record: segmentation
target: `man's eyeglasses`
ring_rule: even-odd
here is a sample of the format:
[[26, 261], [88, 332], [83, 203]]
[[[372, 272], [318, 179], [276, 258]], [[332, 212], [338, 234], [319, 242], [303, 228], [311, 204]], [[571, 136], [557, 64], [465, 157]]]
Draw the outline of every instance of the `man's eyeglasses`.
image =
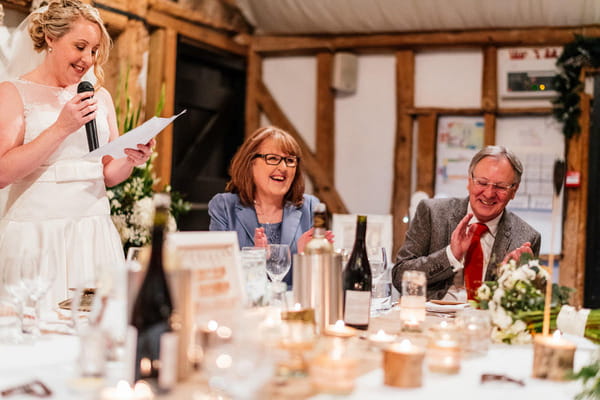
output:
[[476, 188], [484, 190], [489, 186], [497, 192], [502, 193], [506, 193], [510, 190], [516, 186], [516, 183], [511, 184], [495, 183], [490, 182], [484, 178], [477, 178], [472, 175], [471, 178]]
[[295, 167], [298, 165], [299, 159], [297, 156], [285, 156], [285, 157], [274, 154], [255, 154], [253, 158], [263, 158], [266, 164], [271, 165], [278, 165], [281, 163], [282, 159], [287, 167]]

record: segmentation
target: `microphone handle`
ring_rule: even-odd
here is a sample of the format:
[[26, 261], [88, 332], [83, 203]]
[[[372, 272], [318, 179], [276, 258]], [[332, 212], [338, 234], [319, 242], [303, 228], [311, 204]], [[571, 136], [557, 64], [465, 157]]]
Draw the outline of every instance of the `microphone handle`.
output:
[[90, 152], [98, 148], [99, 144], [97, 135], [96, 131], [95, 120], [91, 120], [93, 121], [90, 121], [85, 124], [86, 134], [88, 144], [88, 148]]

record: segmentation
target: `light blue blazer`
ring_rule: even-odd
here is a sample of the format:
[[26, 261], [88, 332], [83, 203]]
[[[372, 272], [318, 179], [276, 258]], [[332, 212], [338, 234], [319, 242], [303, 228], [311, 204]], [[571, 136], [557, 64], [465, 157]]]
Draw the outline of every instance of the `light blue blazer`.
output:
[[[254, 207], [242, 205], [238, 195], [233, 193], [219, 193], [214, 196], [209, 203], [208, 211], [210, 218], [209, 230], [214, 231], [236, 231], [240, 248], [247, 246], [254, 246], [254, 230], [260, 226]], [[304, 200], [302, 206], [296, 206], [289, 203], [284, 206], [281, 233], [281, 244], [288, 244], [292, 255], [297, 253], [297, 241], [301, 235], [312, 227], [313, 221], [313, 209], [320, 201], [313, 195], [303, 194]], [[291, 287], [292, 281], [292, 268], [283, 280]]]

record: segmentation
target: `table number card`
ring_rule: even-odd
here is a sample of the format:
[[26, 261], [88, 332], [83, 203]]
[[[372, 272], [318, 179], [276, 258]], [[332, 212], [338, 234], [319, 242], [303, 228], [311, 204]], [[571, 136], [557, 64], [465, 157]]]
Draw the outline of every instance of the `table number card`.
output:
[[224, 315], [236, 313], [242, 309], [244, 302], [244, 293], [237, 236], [236, 232], [176, 232], [168, 235], [166, 252], [168, 256], [169, 272], [175, 309], [180, 325], [179, 373], [179, 380], [185, 379], [189, 374], [193, 365], [200, 361], [194, 359], [194, 354], [201, 354], [201, 330], [212, 320], [217, 320]]
[[189, 302], [192, 306], [195, 322], [200, 323], [229, 310], [234, 311], [240, 309], [243, 305], [244, 288], [241, 281], [242, 277], [237, 236], [234, 232], [177, 232], [168, 235], [168, 252], [174, 259], [175, 269], [189, 271], [189, 281], [184, 283], [189, 286]]

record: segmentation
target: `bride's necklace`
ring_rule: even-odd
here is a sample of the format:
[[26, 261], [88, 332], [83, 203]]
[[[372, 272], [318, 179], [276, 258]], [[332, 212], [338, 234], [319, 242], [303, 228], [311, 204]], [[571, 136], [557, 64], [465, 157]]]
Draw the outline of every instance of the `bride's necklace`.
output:
[[281, 222], [282, 216], [282, 209], [276, 209], [274, 212], [266, 213], [262, 210], [262, 206], [254, 200], [254, 206], [259, 222], [265, 224], [271, 224]]

